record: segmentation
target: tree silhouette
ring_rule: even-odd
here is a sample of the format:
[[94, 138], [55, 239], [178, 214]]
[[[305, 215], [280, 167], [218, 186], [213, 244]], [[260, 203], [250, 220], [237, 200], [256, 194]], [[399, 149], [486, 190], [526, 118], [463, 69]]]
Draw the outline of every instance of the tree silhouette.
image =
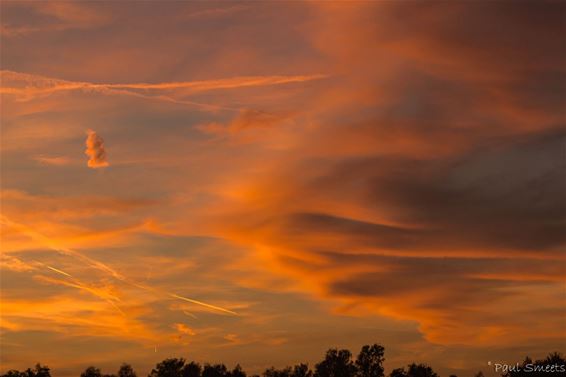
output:
[[291, 373], [291, 377], [312, 377], [313, 374], [311, 370], [309, 369], [308, 364], [304, 364], [302, 363], [294, 366], [292, 371]]
[[168, 358], [157, 364], [155, 368], [151, 371], [148, 377], [182, 377], [182, 371], [186, 361], [182, 358]]
[[247, 375], [245, 371], [244, 372], [242, 368], [238, 363], [230, 373], [229, 371], [229, 377], [247, 377]]
[[546, 377], [550, 376], [555, 377], [566, 377], [566, 360], [560, 353], [556, 352], [549, 354], [545, 359], [534, 361], [527, 356], [520, 366], [501, 375], [504, 377]]
[[[89, 366], [82, 374], [81, 372], [81, 377], [117, 377], [116, 375], [112, 374], [102, 374], [100, 369], [93, 366]], [[121, 371], [124, 366], [128, 366], [130, 370], [133, 375], [125, 375], [122, 377], [136, 377], [136, 375], [132, 368], [127, 364], [123, 364], [119, 371], [118, 370], [119, 375]], [[38, 374], [37, 377], [41, 377]], [[46, 377], [50, 375], [48, 373], [48, 375]]]
[[[354, 362], [351, 353], [348, 349], [329, 349], [321, 362], [315, 365], [314, 374], [307, 364], [298, 364], [292, 367], [277, 369], [273, 367], [265, 370], [261, 377], [384, 377], [384, 349], [380, 344], [364, 345]], [[231, 371], [223, 364], [204, 364], [204, 368], [196, 362], [185, 363], [185, 358], [168, 358], [156, 364], [154, 368], [147, 377], [247, 377], [246, 373], [238, 363]], [[534, 361], [527, 356], [521, 364], [513, 365], [513, 369], [505, 371], [500, 377], [566, 377], [566, 361], [561, 354], [555, 352], [548, 355], [545, 359]], [[412, 363], [405, 368], [392, 369], [388, 377], [438, 377], [431, 367], [425, 364]], [[103, 375], [98, 367], [91, 366], [81, 373], [80, 377], [138, 377], [130, 364], [124, 363], [120, 367], [116, 375]], [[51, 377], [49, 367], [37, 363], [33, 369], [29, 368], [23, 371], [9, 370], [0, 377]], [[483, 377], [483, 372], [478, 372], [474, 377]], [[256, 374], [250, 377], [260, 377]]]
[[228, 376], [228, 371], [225, 365], [223, 364], [216, 364], [212, 365], [208, 364], [205, 364], [205, 365], [202, 372], [202, 377], [224, 377]]
[[0, 377], [50, 377], [50, 368], [46, 366], [43, 366], [38, 362], [33, 369], [28, 368], [28, 369], [24, 371], [10, 370], [5, 373]]
[[390, 377], [439, 377], [432, 369], [432, 368], [424, 364], [417, 364], [413, 363], [408, 365], [408, 369], [400, 368], [395, 369], [390, 373]]
[[430, 366], [423, 364], [417, 364], [413, 363], [409, 365], [408, 374], [409, 377], [438, 377], [438, 375], [434, 372]]
[[199, 377], [201, 376], [202, 368], [199, 363], [192, 362], [185, 364], [185, 365], [182, 370], [182, 377]]
[[390, 373], [390, 377], [407, 377], [407, 374], [404, 368], [395, 368], [397, 369], [393, 369]]
[[81, 373], [80, 377], [102, 377], [102, 375], [100, 369], [93, 366], [89, 366], [83, 373]]
[[33, 376], [36, 377], [50, 377], [50, 368], [46, 367], [48, 366], [43, 366], [38, 363], [37, 363], [33, 371]]
[[374, 344], [371, 346], [367, 345], [363, 346], [356, 360], [355, 364], [357, 368], [357, 377], [384, 377], [384, 372], [383, 363], [385, 359], [384, 356], [384, 347], [378, 344]]
[[124, 363], [120, 366], [120, 367], [117, 374], [117, 377], [137, 377], [137, 375], [130, 364]]
[[353, 377], [356, 372], [356, 367], [352, 361], [352, 355], [350, 351], [346, 349], [339, 350], [337, 349], [329, 349], [326, 354], [324, 360], [315, 366], [315, 377]]
[[22, 376], [21, 372], [16, 370], [8, 370], [7, 372], [2, 375], [2, 377], [18, 377]]
[[21, 377], [25, 376], [25, 373], [17, 370], [9, 370], [4, 374], [3, 373], [2, 377]]
[[262, 375], [264, 377], [291, 377], [292, 371], [291, 367], [286, 367], [281, 369], [277, 369], [273, 367], [270, 368], [265, 370]]

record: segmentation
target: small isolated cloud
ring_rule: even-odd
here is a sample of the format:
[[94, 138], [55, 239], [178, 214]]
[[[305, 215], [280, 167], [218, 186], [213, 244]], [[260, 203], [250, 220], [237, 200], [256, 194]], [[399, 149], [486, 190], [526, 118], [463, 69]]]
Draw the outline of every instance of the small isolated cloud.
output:
[[242, 341], [237, 334], [229, 333], [230, 334], [226, 334], [223, 338], [230, 343], [237, 344], [243, 343], [242, 342]]
[[223, 136], [221, 135], [236, 134], [248, 130], [267, 129], [272, 128], [291, 117], [291, 114], [275, 114], [263, 111], [248, 109], [244, 109], [232, 120], [228, 124], [212, 123], [197, 125], [196, 128], [200, 131], [209, 134]]
[[180, 334], [184, 335], [193, 336], [197, 334], [190, 328], [184, 324], [180, 323], [176, 323], [175, 322], [174, 327]]
[[23, 272], [35, 270], [37, 268], [33, 265], [25, 262], [17, 258], [7, 254], [2, 254], [0, 257], [0, 270], [7, 270], [17, 272]]
[[104, 140], [95, 132], [89, 129], [87, 133], [88, 135], [86, 141], [86, 148], [85, 153], [89, 158], [87, 165], [91, 168], [100, 168], [109, 166], [107, 159], [107, 155], [104, 146]]

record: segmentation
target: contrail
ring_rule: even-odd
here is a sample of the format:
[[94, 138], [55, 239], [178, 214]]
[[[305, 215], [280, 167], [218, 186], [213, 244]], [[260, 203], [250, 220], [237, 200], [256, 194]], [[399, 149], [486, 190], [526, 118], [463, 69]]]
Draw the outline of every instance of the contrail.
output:
[[[180, 100], [164, 95], [147, 95], [132, 90], [124, 89], [116, 86], [101, 84], [94, 84], [86, 82], [68, 82], [60, 80], [45, 78], [40, 76], [35, 79], [47, 80], [54, 85], [47, 87], [0, 87], [0, 93], [23, 96], [29, 99], [39, 95], [49, 95], [53, 93], [60, 92], [78, 90], [90, 91], [108, 95], [124, 95], [149, 100], [156, 100], [195, 107], [208, 111], [228, 110], [231, 111], [240, 111], [240, 109], [226, 106], [202, 103], [194, 101], [184, 100]], [[17, 75], [17, 72], [9, 72]], [[2, 71], [3, 74], [7, 71]]]
[[[107, 273], [116, 279], [122, 282], [139, 288], [148, 291], [158, 294], [166, 295], [173, 298], [185, 301], [211, 309], [233, 315], [238, 315], [236, 312], [200, 301], [181, 296], [177, 294], [154, 288], [137, 282], [126, 277], [105, 264], [84, 255], [72, 249], [58, 246], [50, 239], [44, 235], [34, 230], [23, 224], [12, 221], [4, 215], [0, 215], [0, 223], [11, 227], [33, 239], [38, 240], [49, 248], [62, 254], [73, 257], [86, 263], [91, 267]], [[47, 266], [54, 271], [69, 276], [67, 273]]]
[[186, 315], [191, 317], [195, 319], [198, 319], [197, 316], [192, 313], [188, 311], [185, 310], [182, 312]]
[[72, 278], [73, 278], [72, 275], [69, 274], [63, 271], [48, 265], [45, 265], [47, 268], [53, 271], [66, 276]]
[[102, 291], [102, 290], [91, 287], [75, 279], [70, 282], [68, 281], [55, 279], [44, 276], [39, 276], [42, 280], [53, 283], [71, 287], [86, 291], [94, 295], [107, 301], [121, 301], [120, 298], [110, 293]]
[[11, 227], [33, 239], [45, 245], [49, 248], [62, 254], [74, 257], [84, 262], [93, 267], [109, 274], [119, 280], [125, 280], [126, 278], [110, 267], [100, 262], [90, 258], [69, 248], [61, 247], [57, 245], [50, 239], [44, 235], [30, 228], [23, 224], [12, 221], [4, 215], [0, 215], [0, 223]]
[[323, 79], [329, 76], [325, 74], [293, 75], [249, 76], [243, 76], [219, 79], [174, 82], [156, 83], [95, 83], [83, 81], [73, 81], [65, 80], [7, 70], [1, 70], [0, 74], [12, 80], [24, 80], [29, 83], [34, 83], [43, 82], [51, 85], [42, 87], [30, 85], [26, 87], [6, 87], [2, 88], [1, 92], [9, 94], [24, 94], [26, 91], [34, 93], [44, 93], [82, 89], [131, 89], [154, 90], [180, 89], [185, 88], [197, 91], [206, 91], [224, 89], [231, 89], [245, 87], [264, 86], [268, 86], [310, 81]]
[[0, 87], [0, 93], [33, 97], [37, 95], [48, 95], [52, 93], [78, 90], [91, 91], [104, 94], [119, 94], [174, 103], [184, 105], [194, 106], [206, 110], [221, 110], [240, 111], [239, 108], [208, 104], [185, 100], [180, 100], [164, 95], [148, 95], [137, 92], [137, 90], [162, 90], [187, 89], [193, 92], [198, 92], [215, 90], [278, 85], [301, 82], [305, 82], [327, 78], [328, 75], [320, 74], [285, 76], [281, 75], [263, 76], [245, 76], [222, 79], [176, 82], [118, 84], [114, 83], [100, 84], [90, 82], [70, 81], [6, 70], [1, 70], [0, 74], [10, 79], [24, 81], [29, 85], [24, 87]]
[[157, 294], [162, 295], [166, 295], [176, 299], [185, 301], [211, 309], [229, 314], [238, 316], [238, 313], [232, 311], [218, 306], [213, 305], [200, 301], [189, 298], [173, 293], [159, 289], [129, 280], [130, 281], [123, 281], [129, 284], [139, 288], [143, 290], [150, 291]]
[[318, 74], [306, 75], [284, 76], [280, 75], [268, 76], [244, 76], [225, 79], [207, 80], [183, 82], [170, 82], [153, 84], [147, 83], [123, 84], [89, 84], [95, 87], [121, 88], [134, 89], [167, 89], [188, 88], [201, 91], [223, 89], [228, 89], [244, 87], [277, 85], [290, 83], [310, 81], [324, 78], [328, 75]]
[[106, 92], [110, 94], [121, 94], [149, 100], [158, 100], [172, 103], [176, 104], [192, 106], [200, 108], [204, 110], [211, 111], [225, 110], [234, 111], [240, 111], [241, 109], [232, 107], [210, 104], [186, 100], [180, 100], [173, 98], [169, 96], [161, 95], [147, 95], [129, 90], [104, 87], [101, 86], [97, 89], [103, 89], [102, 93]]
[[182, 300], [189, 302], [206, 307], [220, 311], [228, 313], [234, 315], [238, 315], [238, 314], [232, 311], [216, 306], [212, 305], [199, 301], [181, 296], [177, 295], [178, 294], [169, 293], [169, 296]]
[[59, 284], [75, 288], [86, 291], [92, 294], [110, 304], [122, 315], [125, 316], [125, 313], [113, 301], [121, 301], [120, 298], [109, 293], [105, 292], [101, 293], [99, 289], [92, 288], [75, 278], [71, 275], [61, 270], [48, 265], [37, 261], [33, 262], [37, 264], [45, 267], [57, 273], [65, 276], [70, 278], [72, 282], [69, 282], [61, 280], [53, 279], [43, 276], [39, 276], [43, 280], [52, 283]]

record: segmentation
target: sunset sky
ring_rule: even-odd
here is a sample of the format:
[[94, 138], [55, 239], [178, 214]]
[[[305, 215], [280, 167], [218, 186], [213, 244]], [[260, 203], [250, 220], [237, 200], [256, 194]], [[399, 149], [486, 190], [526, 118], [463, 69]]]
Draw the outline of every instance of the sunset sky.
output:
[[76, 376], [90, 364], [112, 373], [126, 360], [143, 376], [159, 361], [172, 356], [208, 362], [240, 363], [249, 373], [300, 362], [316, 363], [329, 347], [346, 347], [357, 353], [362, 344], [379, 343], [386, 348], [386, 372], [414, 361], [428, 363], [442, 375], [471, 376], [480, 370], [495, 376], [487, 361], [512, 363], [566, 349], [566, 265], [565, 248], [566, 2], [451, 1], [299, 2], [103, 2], [13, 2], [1, 0], [1, 231], [0, 372], [31, 367], [38, 361], [51, 367], [55, 377]]

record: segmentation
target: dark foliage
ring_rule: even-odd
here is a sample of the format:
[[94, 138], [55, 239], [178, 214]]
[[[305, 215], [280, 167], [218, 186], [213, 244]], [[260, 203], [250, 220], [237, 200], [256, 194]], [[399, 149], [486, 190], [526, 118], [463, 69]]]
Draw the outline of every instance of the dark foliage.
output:
[[227, 377], [229, 373], [226, 366], [223, 364], [216, 364], [212, 365], [208, 364], [205, 364], [205, 365], [202, 372], [202, 377]]
[[101, 370], [93, 366], [89, 366], [83, 373], [81, 373], [80, 377], [102, 377]]
[[230, 373], [230, 377], [247, 377], [245, 370], [244, 372], [243, 370], [239, 364], [238, 363]]
[[137, 375], [130, 364], [124, 363], [120, 366], [120, 367], [117, 374], [117, 377], [137, 377]]
[[384, 347], [377, 344], [371, 346], [367, 345], [363, 346], [357, 358], [355, 363], [357, 370], [357, 377], [384, 377], [384, 372], [383, 363], [385, 359], [384, 356]]
[[315, 366], [315, 377], [351, 377], [355, 375], [356, 371], [356, 367], [352, 360], [352, 355], [350, 351], [345, 349], [340, 350], [336, 349], [329, 349], [327, 352], [324, 360]]
[[149, 377], [182, 377], [182, 372], [185, 365], [185, 360], [182, 358], [176, 359], [178, 358], [168, 358], [157, 364], [155, 368], [150, 372]]
[[401, 368], [395, 369], [391, 372], [390, 377], [439, 377], [432, 369], [432, 368], [424, 364], [417, 364], [413, 363], [408, 365], [408, 369]]
[[292, 370], [291, 377], [312, 377], [313, 374], [311, 370], [309, 369], [308, 364], [306, 364], [300, 363], [302, 364], [295, 365]]
[[398, 369], [393, 369], [390, 374], [390, 377], [407, 377], [406, 370], [405, 372], [404, 368], [396, 368]]
[[262, 375], [264, 377], [291, 377], [291, 375], [292, 371], [290, 367], [288, 367], [281, 369], [277, 369], [273, 367], [264, 371]]
[[185, 364], [182, 370], [182, 377], [199, 377], [201, 376], [202, 368], [200, 364], [194, 362], [190, 362], [190, 363]]
[[548, 355], [545, 359], [533, 361], [528, 357], [526, 357], [522, 364], [518, 364], [510, 367], [502, 376], [507, 377], [566, 377], [566, 360], [560, 353], [555, 352]]
[[[279, 369], [273, 367], [265, 370], [261, 377], [384, 377], [384, 349], [380, 344], [364, 345], [354, 361], [351, 352], [346, 349], [329, 349], [326, 353], [324, 359], [315, 365], [314, 371], [309, 368], [308, 364], [300, 364]], [[168, 358], [157, 364], [147, 377], [247, 377], [246, 373], [238, 363], [231, 371], [223, 364], [206, 364], [202, 367], [196, 362], [187, 362], [182, 358]], [[521, 363], [507, 366], [507, 370], [500, 370], [501, 377], [566, 377], [566, 361], [562, 355], [556, 352], [548, 355], [545, 359], [534, 361], [528, 357]], [[412, 363], [405, 368], [392, 369], [388, 377], [439, 377], [429, 365]], [[93, 366], [88, 367], [81, 373], [80, 377], [138, 377], [131, 365], [124, 363], [120, 367], [116, 374], [102, 374], [101, 370]], [[51, 377], [49, 368], [38, 363], [34, 368], [22, 371], [10, 370], [0, 376], [1, 377]], [[479, 371], [474, 377], [483, 377], [483, 372]], [[260, 377], [256, 374], [250, 377]], [[448, 377], [458, 377], [452, 374]]]
[[37, 363], [33, 369], [28, 368], [28, 369], [24, 371], [10, 370], [1, 377], [50, 377], [50, 369], [46, 366], [42, 366], [41, 364]]
[[273, 368], [273, 367], [266, 370], [262, 373], [262, 377], [313, 377], [313, 372], [309, 369], [308, 364], [301, 363], [296, 365], [292, 367], [287, 367], [280, 369]]

